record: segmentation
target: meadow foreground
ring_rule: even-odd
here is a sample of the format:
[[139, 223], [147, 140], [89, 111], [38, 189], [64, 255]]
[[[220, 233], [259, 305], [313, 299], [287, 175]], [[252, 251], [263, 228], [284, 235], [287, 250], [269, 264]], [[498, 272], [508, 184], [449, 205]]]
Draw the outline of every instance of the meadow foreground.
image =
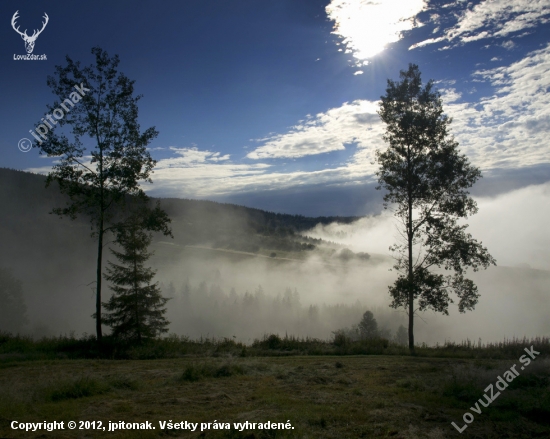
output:
[[[226, 438], [434, 438], [462, 437], [483, 438], [519, 438], [550, 437], [549, 359], [538, 358], [509, 385], [487, 408], [481, 406], [481, 415], [470, 410], [484, 393], [484, 389], [514, 364], [514, 360], [480, 360], [371, 355], [366, 356], [218, 357], [211, 358], [191, 357], [156, 360], [48, 360], [3, 362], [0, 377], [0, 437], [21, 438], [144, 438], [167, 437]], [[18, 423], [64, 422], [64, 429], [49, 432], [42, 427], [33, 432], [10, 428]], [[128, 423], [144, 423], [156, 429], [108, 431], [121, 421]], [[288, 423], [293, 429], [258, 429], [257, 423]], [[468, 411], [475, 418], [461, 434], [451, 425], [464, 426], [463, 416]], [[185, 428], [185, 421], [196, 424], [195, 431], [168, 428], [168, 423], [178, 423]], [[68, 421], [76, 421], [77, 429], [67, 429]], [[245, 428], [241, 423], [256, 423], [255, 429]], [[201, 432], [201, 422], [212, 424]]]

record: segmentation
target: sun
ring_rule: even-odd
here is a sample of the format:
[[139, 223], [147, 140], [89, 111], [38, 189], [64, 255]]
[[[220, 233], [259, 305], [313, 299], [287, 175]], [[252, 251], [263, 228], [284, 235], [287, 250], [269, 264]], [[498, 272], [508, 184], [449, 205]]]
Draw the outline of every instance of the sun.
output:
[[346, 47], [345, 53], [352, 53], [358, 64], [364, 63], [381, 52], [390, 44], [399, 40], [403, 32], [419, 26], [414, 17], [426, 7], [425, 0], [333, 0], [326, 8], [327, 16], [335, 22], [333, 33], [341, 37], [343, 43]]

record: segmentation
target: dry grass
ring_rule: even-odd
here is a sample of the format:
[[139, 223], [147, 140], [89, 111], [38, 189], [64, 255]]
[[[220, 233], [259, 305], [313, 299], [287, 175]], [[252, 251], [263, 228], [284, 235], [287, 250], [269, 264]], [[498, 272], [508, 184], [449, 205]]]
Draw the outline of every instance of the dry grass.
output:
[[[549, 437], [550, 426], [521, 415], [521, 404], [532, 405], [548, 396], [548, 362], [541, 358], [534, 361], [532, 371], [516, 389], [507, 390], [488, 412], [478, 416], [461, 436], [451, 425], [451, 420], [461, 425], [462, 414], [483, 394], [483, 389], [502, 371], [511, 366], [511, 361], [436, 359], [390, 356], [364, 356], [357, 357], [211, 358], [190, 358], [138, 361], [80, 360], [30, 361], [5, 365], [0, 376], [0, 437], [104, 438], [194, 437], [209, 438], [358, 438], [365, 437], [424, 438], [471, 437], [496, 438]], [[98, 421], [153, 422], [156, 431], [66, 431], [28, 433], [10, 429], [11, 420], [22, 422], [60, 421]], [[245, 431], [211, 430], [203, 432], [161, 431], [158, 421], [197, 422], [291, 422], [295, 430]]]

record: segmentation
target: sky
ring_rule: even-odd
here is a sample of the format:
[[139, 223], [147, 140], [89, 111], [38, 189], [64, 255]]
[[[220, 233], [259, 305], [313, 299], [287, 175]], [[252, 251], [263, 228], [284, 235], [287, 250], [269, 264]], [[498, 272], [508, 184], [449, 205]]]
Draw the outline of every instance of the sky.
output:
[[[471, 191], [475, 196], [489, 199], [550, 181], [550, 2], [538, 0], [458, 1], [400, 0], [280, 0], [269, 2], [248, 0], [124, 1], [86, 1], [26, 2], [6, 0], [0, 4], [0, 149], [0, 166], [43, 173], [49, 171], [54, 159], [39, 155], [36, 147], [25, 153], [19, 149], [20, 138], [34, 139], [29, 133], [55, 99], [47, 84], [47, 77], [54, 74], [56, 65], [65, 65], [67, 55], [87, 66], [92, 63], [91, 47], [100, 46], [111, 55], [120, 55], [119, 71], [135, 81], [136, 92], [143, 95], [139, 105], [139, 120], [143, 130], [154, 125], [160, 134], [149, 145], [152, 157], [157, 161], [152, 185], [143, 186], [151, 196], [193, 198], [229, 202], [279, 212], [308, 215], [361, 215], [380, 212], [382, 194], [376, 190], [374, 151], [386, 147], [382, 138], [384, 127], [377, 113], [380, 97], [384, 94], [388, 79], [396, 80], [410, 62], [419, 66], [424, 82], [432, 78], [443, 97], [445, 112], [453, 118], [452, 133], [471, 162], [482, 170], [484, 177]], [[47, 24], [35, 41], [33, 55], [47, 55], [45, 60], [13, 59], [26, 53], [24, 41], [11, 25], [16, 10], [15, 27], [31, 36], [48, 17]], [[527, 190], [547, 202], [548, 191]]]

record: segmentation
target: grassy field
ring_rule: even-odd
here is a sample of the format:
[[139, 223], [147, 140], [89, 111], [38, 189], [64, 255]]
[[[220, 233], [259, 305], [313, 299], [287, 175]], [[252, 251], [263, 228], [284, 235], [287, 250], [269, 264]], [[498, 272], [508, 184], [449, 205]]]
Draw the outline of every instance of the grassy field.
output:
[[[167, 437], [224, 438], [433, 438], [463, 437], [476, 438], [550, 438], [550, 360], [539, 357], [514, 380], [489, 407], [483, 409], [461, 435], [451, 424], [463, 425], [462, 416], [484, 394], [484, 389], [518, 360], [428, 358], [392, 355], [332, 356], [222, 357], [186, 357], [174, 359], [139, 360], [96, 360], [74, 359], [19, 361], [15, 358], [0, 363], [0, 438], [144, 438]], [[50, 432], [42, 430], [28, 432], [10, 429], [11, 421], [26, 422], [64, 421], [65, 430]], [[234, 430], [233, 424], [247, 421], [257, 423], [290, 421], [294, 430]], [[108, 431], [109, 421], [141, 422], [150, 421], [156, 430]], [[102, 421], [107, 430], [67, 430], [67, 421]], [[196, 432], [160, 429], [159, 421], [199, 423]], [[200, 431], [200, 423], [231, 423], [231, 430], [221, 429]]]

